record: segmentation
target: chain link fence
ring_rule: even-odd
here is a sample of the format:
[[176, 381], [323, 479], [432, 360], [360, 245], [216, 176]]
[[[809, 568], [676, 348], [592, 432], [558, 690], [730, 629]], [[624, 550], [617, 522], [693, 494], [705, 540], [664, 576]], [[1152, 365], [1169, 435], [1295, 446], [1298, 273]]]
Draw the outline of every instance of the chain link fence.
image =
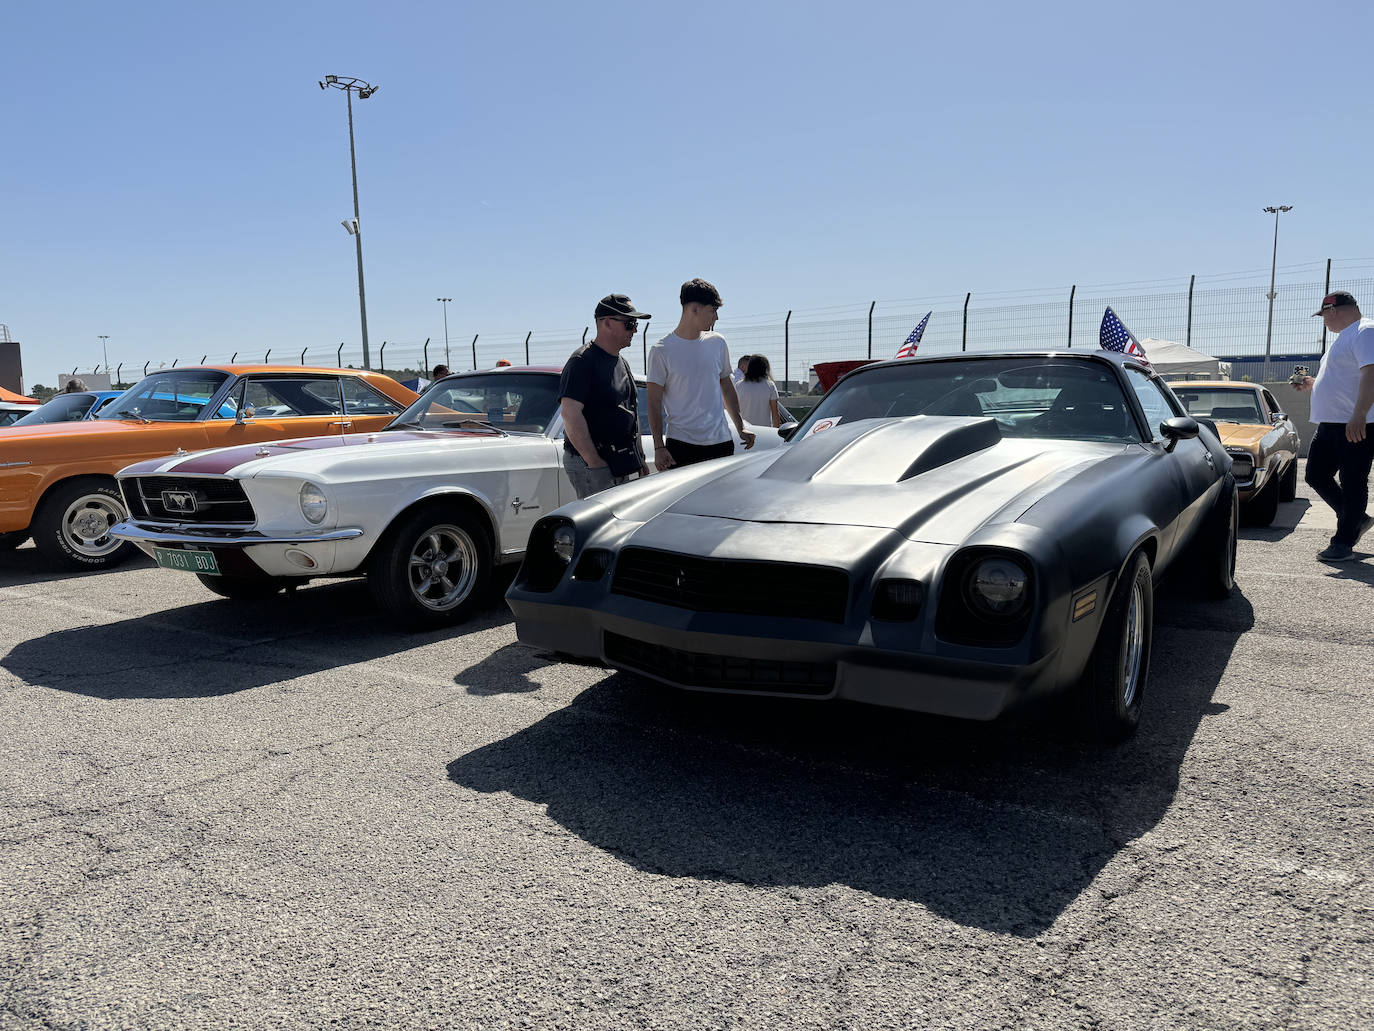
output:
[[[1260, 381], [1286, 378], [1296, 360], [1312, 360], [1324, 353], [1323, 326], [1311, 316], [1328, 290], [1347, 289], [1374, 311], [1374, 260], [1343, 259], [1279, 269], [1268, 362], [1265, 357], [1269, 315], [1268, 270], [1191, 277], [1168, 290], [1160, 282], [1073, 287], [1054, 296], [1044, 291], [960, 295], [897, 301], [874, 301], [828, 309], [801, 310], [732, 318], [728, 308], [717, 329], [727, 337], [732, 355], [761, 354], [768, 358], [781, 389], [805, 392], [811, 366], [820, 361], [892, 356], [927, 311], [933, 312], [919, 348], [922, 355], [1005, 349], [1096, 349], [1102, 313], [1109, 304], [1137, 337], [1177, 341], [1233, 363], [1233, 376]], [[441, 361], [455, 370], [494, 367], [498, 361], [559, 366], [593, 331], [587, 326], [580, 329], [467, 335], [453, 332], [447, 342], [385, 339], [369, 348], [372, 366], [404, 380], [424, 375]], [[122, 362], [114, 369], [116, 381], [128, 383], [147, 372], [177, 364], [238, 361], [362, 366], [361, 346], [344, 343], [333, 346], [311, 345], [300, 350], [181, 356], [173, 360]], [[676, 321], [663, 318], [642, 326], [640, 339], [625, 355], [637, 372], [644, 372], [648, 347], [672, 329]]]

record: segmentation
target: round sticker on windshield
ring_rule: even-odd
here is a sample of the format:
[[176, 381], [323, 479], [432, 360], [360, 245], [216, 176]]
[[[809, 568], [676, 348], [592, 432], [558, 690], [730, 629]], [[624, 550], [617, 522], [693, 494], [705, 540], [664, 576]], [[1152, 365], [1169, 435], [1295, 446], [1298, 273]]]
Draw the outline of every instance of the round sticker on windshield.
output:
[[811, 436], [833, 427], [841, 422], [843, 417], [833, 417], [835, 418], [823, 419], [816, 423], [808, 432], [807, 436]]

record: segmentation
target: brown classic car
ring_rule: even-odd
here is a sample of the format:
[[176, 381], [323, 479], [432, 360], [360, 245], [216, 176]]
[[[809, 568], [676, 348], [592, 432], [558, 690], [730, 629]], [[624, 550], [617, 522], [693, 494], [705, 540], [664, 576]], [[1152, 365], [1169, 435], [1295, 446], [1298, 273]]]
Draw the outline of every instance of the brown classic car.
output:
[[101, 569], [135, 553], [135, 547], [110, 535], [110, 528], [128, 517], [113, 474], [138, 460], [211, 448], [381, 429], [418, 396], [386, 375], [358, 370], [259, 365], [175, 368], [151, 374], [104, 407], [93, 420], [6, 428], [0, 436], [0, 551], [15, 547], [31, 536], [42, 553], [57, 564], [80, 569]]
[[1242, 518], [1254, 525], [1267, 526], [1274, 520], [1279, 501], [1292, 501], [1296, 494], [1300, 440], [1294, 425], [1271, 392], [1261, 385], [1234, 381], [1171, 382], [1170, 387], [1193, 417], [1211, 419], [1216, 425], [1223, 444], [1233, 461], [1233, 473], [1238, 484]]

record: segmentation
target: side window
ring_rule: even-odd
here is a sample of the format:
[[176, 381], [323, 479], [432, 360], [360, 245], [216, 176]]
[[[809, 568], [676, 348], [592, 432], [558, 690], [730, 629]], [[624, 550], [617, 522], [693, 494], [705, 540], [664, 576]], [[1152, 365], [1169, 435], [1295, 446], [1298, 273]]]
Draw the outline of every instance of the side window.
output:
[[223, 419], [235, 419], [242, 405], [245, 381], [241, 381], [234, 385], [230, 393], [222, 402], [216, 411], [208, 417], [212, 420]]
[[1274, 414], [1283, 411], [1282, 407], [1268, 390], [1262, 388], [1261, 391], [1265, 403], [1268, 408], [1268, 414], [1272, 416]]
[[1144, 373], [1127, 367], [1127, 378], [1145, 413], [1147, 423], [1149, 427], [1151, 439], [1160, 440], [1159, 426], [1161, 422], [1182, 414], [1162, 387]]
[[346, 415], [397, 415], [403, 410], [402, 406], [393, 401], [361, 379], [354, 377], [343, 377], [339, 381], [343, 396]]
[[247, 382], [242, 403], [253, 408], [255, 418], [277, 419], [333, 415], [338, 413], [339, 405], [337, 381], [330, 377], [313, 377], [292, 376], [252, 378]]

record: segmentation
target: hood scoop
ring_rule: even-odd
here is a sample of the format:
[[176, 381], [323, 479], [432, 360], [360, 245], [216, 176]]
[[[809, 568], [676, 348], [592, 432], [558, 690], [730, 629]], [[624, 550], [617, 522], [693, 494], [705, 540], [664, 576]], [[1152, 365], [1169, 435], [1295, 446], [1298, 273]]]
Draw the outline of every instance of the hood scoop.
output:
[[982, 418], [917, 416], [898, 420], [868, 420], [838, 425], [787, 446], [785, 454], [760, 475], [760, 479], [794, 482], [879, 484], [902, 482], [989, 449], [1003, 439], [996, 419]]

